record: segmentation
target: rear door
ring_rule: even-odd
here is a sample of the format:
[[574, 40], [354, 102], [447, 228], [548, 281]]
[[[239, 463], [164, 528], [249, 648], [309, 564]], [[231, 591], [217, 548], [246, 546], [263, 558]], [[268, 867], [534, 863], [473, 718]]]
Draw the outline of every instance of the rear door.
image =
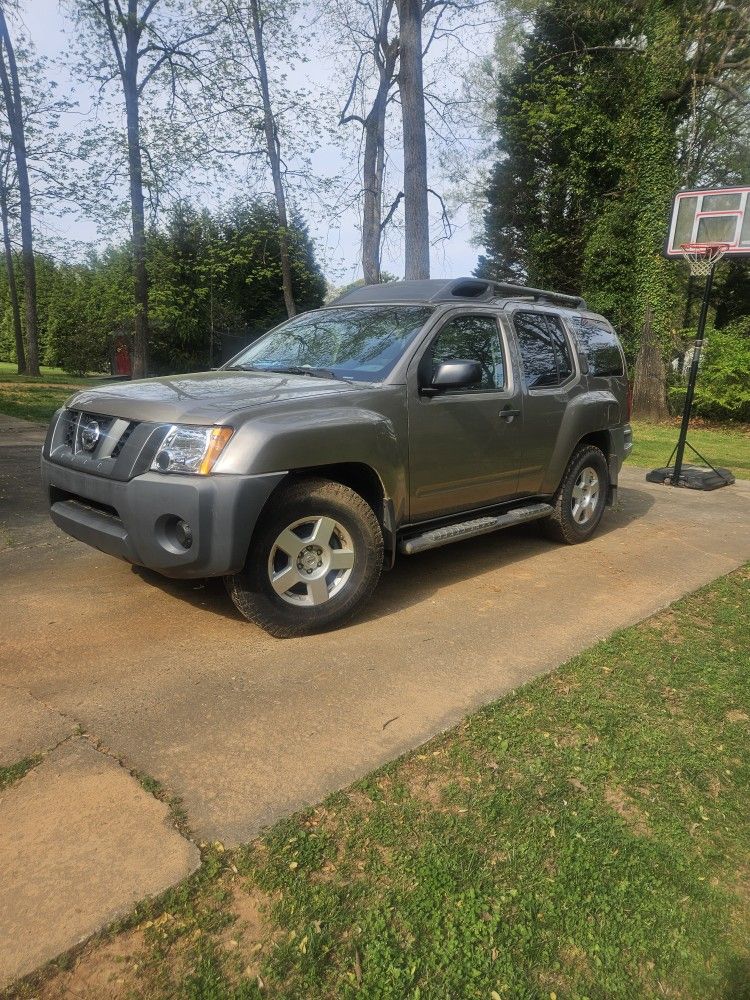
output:
[[519, 308], [511, 314], [521, 365], [521, 376], [524, 385], [523, 406], [523, 419], [519, 437], [522, 452], [519, 470], [518, 490], [522, 494], [535, 494], [541, 492], [545, 472], [549, 465], [559, 435], [567, 405], [577, 389], [578, 379], [571, 345], [560, 317], [552, 312]]
[[[520, 388], [514, 374], [506, 339], [495, 312], [465, 309], [455, 311], [448, 315], [410, 366], [408, 381], [410, 501], [410, 517], [414, 521], [490, 504], [511, 498], [516, 494], [519, 462]], [[479, 360], [483, 373], [482, 383], [477, 387], [449, 391], [433, 396], [423, 395], [419, 389], [428, 384], [437, 364], [450, 359]]]

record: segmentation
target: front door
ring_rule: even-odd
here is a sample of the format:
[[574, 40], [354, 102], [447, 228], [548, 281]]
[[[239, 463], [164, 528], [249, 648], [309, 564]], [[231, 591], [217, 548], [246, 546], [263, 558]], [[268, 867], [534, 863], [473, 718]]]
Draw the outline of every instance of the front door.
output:
[[[408, 391], [410, 468], [410, 520], [416, 521], [511, 499], [517, 492], [521, 399], [520, 386], [514, 377], [506, 342], [496, 316], [490, 312], [467, 312], [456, 313], [442, 324], [410, 370]], [[429, 382], [439, 363], [451, 360], [479, 360], [484, 375], [478, 386], [447, 391], [431, 396], [420, 392]]]

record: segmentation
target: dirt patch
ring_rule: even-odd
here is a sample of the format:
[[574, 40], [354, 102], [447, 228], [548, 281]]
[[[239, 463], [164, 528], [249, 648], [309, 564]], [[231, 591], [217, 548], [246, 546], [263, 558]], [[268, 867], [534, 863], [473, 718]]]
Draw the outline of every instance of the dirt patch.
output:
[[625, 821], [628, 826], [636, 835], [644, 837], [649, 836], [651, 832], [648, 823], [646, 814], [620, 786], [606, 786], [604, 790], [604, 798], [606, 803]]
[[728, 722], [734, 723], [750, 721], [750, 716], [745, 712], [741, 710], [731, 710], [726, 713], [725, 717]]
[[34, 1000], [69, 1000], [76, 997], [84, 997], [88, 1000], [124, 1000], [133, 996], [134, 980], [143, 962], [144, 934], [141, 929], [136, 929], [117, 936], [106, 942], [92, 942], [86, 946], [70, 969], [60, 971], [33, 990]]
[[[109, 940], [89, 942], [68, 969], [51, 970], [49, 977], [33, 990], [34, 1000], [69, 1000], [78, 996], [90, 1000], [133, 1000], [138, 997], [162, 995], [166, 983], [178, 983], [189, 972], [194, 960], [192, 948], [201, 932], [180, 932], [185, 923], [167, 912]], [[230, 899], [223, 904], [234, 919], [214, 940], [226, 958], [225, 971], [233, 979], [258, 977], [264, 946], [275, 939], [269, 914], [274, 899], [233, 876], [228, 875], [222, 880], [231, 893]]]
[[684, 643], [685, 638], [681, 629], [676, 620], [674, 612], [670, 611], [666, 611], [643, 623], [640, 630], [645, 633], [652, 632], [658, 633], [661, 637], [671, 644], [680, 645]]
[[402, 779], [412, 797], [425, 803], [435, 810], [441, 812], [459, 815], [467, 813], [468, 809], [465, 805], [448, 801], [450, 791], [459, 788], [463, 791], [475, 783], [480, 783], [481, 779], [477, 778], [474, 783], [470, 777], [452, 772], [431, 771], [425, 774], [420, 769], [416, 769], [410, 773], [402, 773]]
[[251, 885], [240, 883], [234, 886], [228, 909], [234, 920], [217, 939], [217, 946], [233, 957], [233, 965], [237, 973], [249, 978], [257, 977], [260, 972], [260, 963], [264, 946], [274, 938], [270, 918], [270, 909], [274, 900]]

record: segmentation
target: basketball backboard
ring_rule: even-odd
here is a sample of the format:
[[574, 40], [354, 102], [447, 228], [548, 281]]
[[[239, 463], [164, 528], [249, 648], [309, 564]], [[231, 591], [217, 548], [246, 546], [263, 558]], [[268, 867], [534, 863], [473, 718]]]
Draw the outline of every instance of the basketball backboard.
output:
[[750, 186], [737, 186], [724, 188], [683, 191], [676, 194], [673, 200], [669, 232], [665, 247], [667, 257], [684, 257], [683, 247], [687, 244], [709, 246], [719, 244], [725, 244], [725, 257], [739, 257], [750, 254]]

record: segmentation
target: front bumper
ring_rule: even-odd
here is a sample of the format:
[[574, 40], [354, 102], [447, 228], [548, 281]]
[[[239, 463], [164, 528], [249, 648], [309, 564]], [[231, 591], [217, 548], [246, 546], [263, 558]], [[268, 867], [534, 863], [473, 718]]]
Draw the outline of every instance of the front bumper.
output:
[[[217, 474], [205, 477], [173, 475], [147, 472], [123, 482], [66, 467], [42, 457], [42, 479], [49, 501], [52, 520], [68, 534], [104, 552], [156, 571], [166, 576], [187, 578], [220, 576], [237, 572], [243, 567], [254, 527], [262, 509], [275, 487], [283, 480], [285, 473], [251, 476]], [[190, 549], [184, 549], [175, 538], [172, 528], [176, 519], [187, 521], [194, 537]]]

